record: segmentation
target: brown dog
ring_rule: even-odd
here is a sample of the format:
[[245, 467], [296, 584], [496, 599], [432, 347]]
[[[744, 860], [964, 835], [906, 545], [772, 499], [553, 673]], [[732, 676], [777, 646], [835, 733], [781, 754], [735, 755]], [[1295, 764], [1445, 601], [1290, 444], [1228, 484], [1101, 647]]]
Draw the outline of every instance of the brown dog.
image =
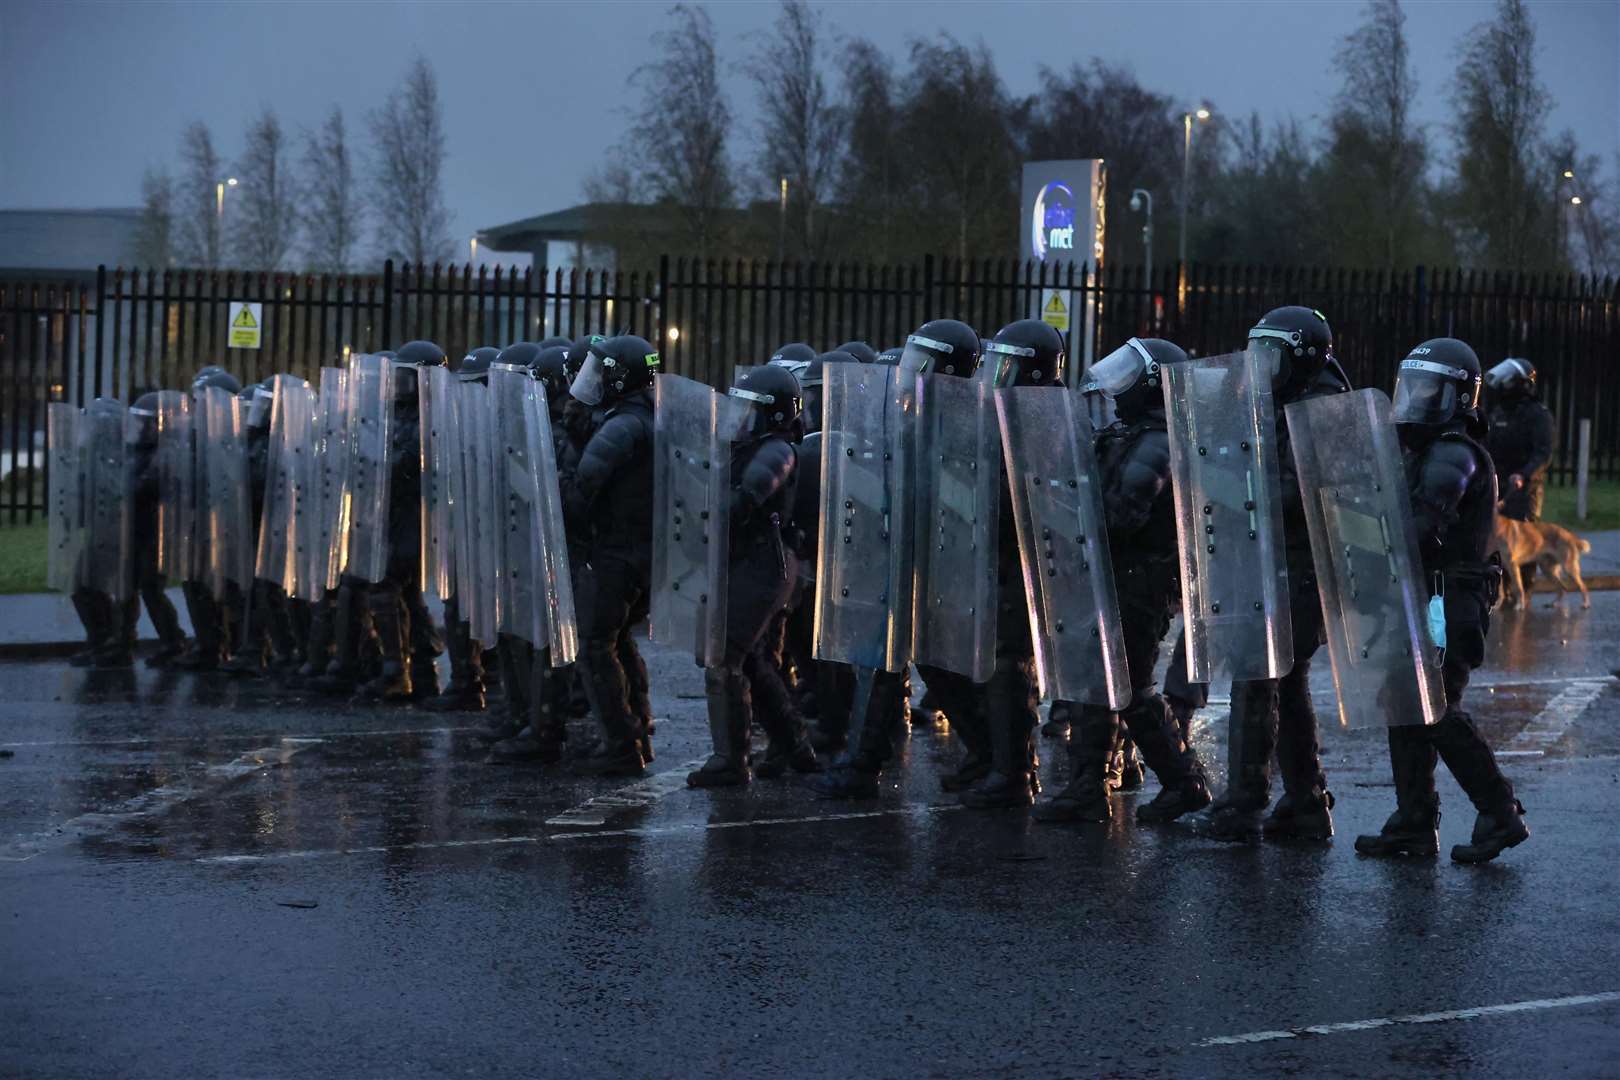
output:
[[1564, 528], [1550, 523], [1519, 521], [1498, 514], [1490, 551], [1500, 553], [1505, 572], [1506, 593], [1504, 607], [1524, 607], [1527, 601], [1519, 570], [1520, 566], [1533, 563], [1558, 586], [1558, 594], [1548, 606], [1556, 608], [1570, 587], [1580, 590], [1583, 609], [1590, 607], [1589, 593], [1580, 573], [1580, 556], [1591, 549], [1590, 543]]

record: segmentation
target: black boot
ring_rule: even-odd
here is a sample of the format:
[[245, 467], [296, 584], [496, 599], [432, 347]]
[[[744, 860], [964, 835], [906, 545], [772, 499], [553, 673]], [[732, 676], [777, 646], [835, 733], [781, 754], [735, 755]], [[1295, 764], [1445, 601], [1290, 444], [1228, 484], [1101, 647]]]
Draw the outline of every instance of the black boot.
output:
[[[525, 698], [527, 702], [528, 724], [514, 737], [495, 744], [490, 750], [494, 758], [506, 761], [536, 761], [542, 763], [554, 763], [562, 760], [566, 736], [566, 731], [559, 705], [561, 699], [554, 686], [558, 681], [550, 668], [550, 650], [532, 650]], [[515, 681], [521, 673], [513, 672], [510, 678]]]
[[1191, 745], [1192, 728], [1196, 707], [1193, 703], [1167, 694], [1165, 697], [1167, 705], [1178, 727], [1182, 741], [1187, 745]]
[[1136, 821], [1146, 824], [1165, 823], [1208, 806], [1211, 800], [1201, 765], [1196, 754], [1184, 741], [1167, 699], [1160, 695], [1139, 691], [1121, 717], [1129, 733], [1130, 739], [1148, 768], [1152, 770], [1161, 783], [1161, 790], [1155, 798], [1137, 809]]
[[701, 768], [687, 775], [688, 787], [699, 788], [744, 786], [750, 782], [749, 752], [751, 704], [747, 680], [737, 666], [705, 669], [705, 686], [713, 753]]
[[1421, 725], [1391, 726], [1387, 734], [1398, 807], [1377, 834], [1364, 834], [1357, 837], [1355, 847], [1358, 853], [1373, 856], [1418, 855], [1432, 856], [1438, 853], [1439, 799], [1433, 782], [1437, 753], [1430, 739], [1430, 732]]
[[1107, 778], [1109, 762], [1118, 739], [1119, 716], [1107, 708], [1076, 704], [1070, 714], [1070, 734], [1068, 748], [1070, 775], [1068, 783], [1051, 799], [1037, 804], [1032, 812], [1034, 820], [1050, 823], [1073, 822], [1107, 822], [1111, 816], [1109, 797], [1110, 789]]
[[1043, 738], [1066, 739], [1070, 737], [1073, 705], [1068, 701], [1054, 700], [1048, 712], [1048, 718], [1040, 729]]
[[1295, 840], [1326, 841], [1333, 836], [1333, 825], [1331, 813], [1334, 803], [1333, 794], [1323, 789], [1314, 787], [1301, 794], [1286, 790], [1262, 825], [1263, 837], [1269, 840]]
[[534, 652], [532, 645], [521, 639], [502, 633], [495, 654], [503, 683], [508, 689], [503, 701], [503, 707], [494, 711], [487, 721], [473, 731], [474, 738], [497, 745], [516, 738], [529, 728], [531, 716], [530, 696], [533, 691], [533, 679], [524, 673], [532, 669]]
[[984, 809], [1028, 807], [1035, 801], [1036, 783], [1035, 733], [1039, 724], [1038, 703], [1032, 677], [1033, 660], [998, 654], [995, 668], [982, 693], [985, 726], [991, 742], [992, 772], [960, 794], [959, 799], [965, 807]]
[[378, 673], [358, 688], [355, 699], [362, 701], [401, 702], [409, 700], [414, 692], [409, 654], [408, 627], [406, 623], [402, 597], [399, 587], [386, 581], [369, 590], [367, 601], [381, 654], [381, 664]]
[[1224, 841], [1251, 843], [1261, 839], [1263, 816], [1270, 804], [1270, 762], [1276, 746], [1277, 706], [1277, 682], [1273, 680], [1233, 681], [1228, 789], [1211, 807], [1210, 836]]
[[1528, 839], [1530, 832], [1523, 818], [1524, 807], [1516, 799], [1494, 811], [1481, 813], [1477, 816], [1470, 843], [1454, 845], [1450, 854], [1454, 861], [1466, 864], [1476, 864], [1493, 860], [1505, 850], [1518, 845]]
[[587, 693], [599, 724], [600, 738], [589, 755], [573, 760], [571, 770], [580, 776], [640, 776], [644, 774], [646, 761], [642, 751], [640, 721], [631, 713], [625, 676], [616, 654], [616, 643], [612, 640], [586, 640], [579, 662]]
[[1116, 788], [1121, 791], [1133, 791], [1142, 787], [1145, 781], [1145, 772], [1134, 742], [1127, 736], [1122, 742], [1119, 757], [1119, 779]]
[[470, 638], [470, 626], [466, 622], [452, 619], [452, 602], [446, 602], [446, 638], [451, 660], [451, 679], [443, 692], [424, 701], [424, 707], [434, 712], [467, 711], [482, 711], [486, 706], [481, 646]]

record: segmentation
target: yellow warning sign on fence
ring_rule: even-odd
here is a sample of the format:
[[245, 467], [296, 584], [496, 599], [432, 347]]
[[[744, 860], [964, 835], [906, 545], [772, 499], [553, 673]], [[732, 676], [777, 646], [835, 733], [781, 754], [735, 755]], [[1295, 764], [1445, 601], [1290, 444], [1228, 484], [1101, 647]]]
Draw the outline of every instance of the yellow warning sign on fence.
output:
[[254, 302], [230, 301], [229, 309], [228, 344], [230, 348], [249, 349], [260, 349], [262, 340], [262, 304]]
[[1050, 289], [1045, 291], [1045, 297], [1042, 304], [1041, 319], [1060, 332], [1067, 332], [1070, 327], [1070, 314], [1068, 305], [1065, 301], [1061, 290]]

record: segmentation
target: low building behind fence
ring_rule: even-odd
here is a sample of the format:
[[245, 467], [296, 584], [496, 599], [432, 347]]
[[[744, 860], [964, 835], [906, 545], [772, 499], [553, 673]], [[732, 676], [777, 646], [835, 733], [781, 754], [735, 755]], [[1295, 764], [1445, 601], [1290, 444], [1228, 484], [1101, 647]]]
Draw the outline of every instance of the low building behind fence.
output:
[[[1472, 343], [1486, 368], [1508, 355], [1529, 357], [1538, 367], [1543, 396], [1559, 423], [1553, 482], [1573, 480], [1580, 419], [1593, 421], [1591, 473], [1595, 479], [1620, 479], [1620, 294], [1613, 280], [1417, 268], [1397, 274], [1339, 269], [1215, 266], [1165, 267], [1149, 282], [1139, 268], [1109, 266], [1098, 272], [1016, 261], [927, 259], [904, 265], [719, 262], [665, 257], [649, 271], [529, 270], [384, 265], [376, 275], [337, 276], [215, 271], [105, 269], [64, 279], [0, 283], [0, 522], [27, 522], [43, 510], [45, 403], [110, 395], [127, 401], [146, 388], [184, 386], [204, 364], [221, 364], [248, 383], [284, 371], [317, 381], [320, 366], [342, 363], [348, 352], [386, 350], [414, 337], [434, 340], [456, 357], [475, 347], [562, 335], [636, 333], [656, 343], [671, 371], [723, 386], [737, 364], [759, 363], [783, 342], [804, 341], [821, 351], [856, 338], [881, 350], [931, 317], [958, 317], [988, 335], [1011, 320], [1043, 312], [1070, 335], [1075, 371], [1132, 335], [1170, 338], [1196, 356], [1240, 348], [1257, 317], [1273, 306], [1297, 302], [1323, 310], [1334, 329], [1339, 356], [1354, 384], [1391, 389], [1397, 364], [1411, 346], [1428, 337], [1454, 335]], [[257, 348], [233, 347], [231, 321], [245, 303], [257, 328]]]

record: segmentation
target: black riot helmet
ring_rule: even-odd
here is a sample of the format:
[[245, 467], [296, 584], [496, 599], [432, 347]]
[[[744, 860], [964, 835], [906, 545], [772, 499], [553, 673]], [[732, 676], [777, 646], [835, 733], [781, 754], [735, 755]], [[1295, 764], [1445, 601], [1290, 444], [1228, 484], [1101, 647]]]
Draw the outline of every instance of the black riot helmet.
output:
[[898, 366], [904, 353], [904, 348], [899, 345], [882, 350], [872, 362], [880, 366]]
[[126, 413], [125, 441], [129, 446], [155, 447], [158, 439], [158, 420], [159, 396], [158, 392], [152, 391], [140, 395], [129, 407]]
[[518, 342], [501, 349], [493, 362], [504, 366], [520, 368], [530, 368], [541, 351], [541, 346], [532, 342]]
[[985, 361], [983, 377], [996, 386], [1049, 386], [1062, 384], [1066, 370], [1066, 348], [1062, 335], [1048, 323], [1035, 319], [1022, 319], [1006, 325], [984, 347]]
[[251, 430], [267, 430], [270, 426], [275, 395], [271, 386], [261, 382], [245, 387], [239, 396], [247, 405], [246, 427]]
[[771, 433], [785, 432], [795, 439], [802, 433], [801, 416], [803, 405], [803, 392], [796, 376], [784, 364], [768, 364], [751, 369], [727, 392], [730, 397], [742, 400], [752, 406], [752, 415], [744, 433], [747, 438], [757, 439]]
[[870, 344], [859, 340], [852, 340], [839, 345], [835, 351], [847, 353], [854, 357], [856, 361], [865, 364], [875, 363], [879, 354]]
[[549, 406], [554, 410], [559, 409], [568, 396], [569, 381], [566, 371], [566, 362], [569, 350], [564, 344], [540, 348], [529, 367], [534, 377], [544, 384]]
[[1287, 398], [1309, 386], [1334, 359], [1332, 332], [1326, 318], [1320, 311], [1302, 306], [1283, 306], [1268, 312], [1249, 333], [1248, 345], [1269, 361], [1273, 389]]
[[192, 391], [198, 391], [208, 388], [217, 388], [222, 389], [234, 395], [240, 393], [242, 388], [239, 380], [233, 375], [221, 368], [211, 367], [200, 370], [192, 385]]
[[569, 344], [566, 368], [570, 384], [583, 366], [591, 345], [607, 340], [601, 335], [585, 335]]
[[[1083, 394], [1104, 396], [1113, 404], [1113, 411], [1120, 420], [1130, 423], [1164, 410], [1162, 366], [1187, 361], [1187, 355], [1180, 347], [1169, 341], [1154, 338], [1142, 339], [1133, 337], [1102, 360], [1092, 365], [1080, 389]], [[1098, 423], [1097, 409], [1093, 408], [1093, 423]]]
[[950, 318], [927, 321], [908, 337], [899, 365], [920, 374], [943, 374], [966, 378], [974, 377], [983, 348], [977, 333], [965, 323]]
[[557, 347], [567, 348], [573, 343], [568, 337], [559, 335], [552, 335], [543, 339], [538, 343], [542, 349]]
[[783, 366], [788, 366], [791, 370], [794, 365], [806, 365], [818, 355], [810, 345], [799, 342], [792, 342], [780, 346], [771, 356], [768, 363]]
[[1494, 399], [1508, 400], [1533, 396], [1537, 386], [1537, 374], [1534, 365], [1527, 359], [1510, 357], [1502, 361], [1484, 373], [1483, 378], [1484, 385], [1491, 393]]
[[570, 394], [584, 404], [594, 406], [620, 399], [650, 387], [654, 376], [661, 368], [661, 357], [647, 340], [633, 335], [622, 335], [593, 342], [588, 349], [583, 365], [570, 386]]
[[455, 368], [458, 378], [464, 381], [474, 381], [487, 375], [490, 364], [494, 362], [501, 350], [492, 346], [481, 346], [471, 350]]
[[401, 346], [392, 360], [395, 377], [395, 400], [400, 403], [415, 402], [418, 392], [418, 378], [417, 369], [423, 367], [443, 366], [448, 362], [444, 350], [431, 341], [416, 340]]
[[1437, 338], [1426, 341], [1412, 349], [1398, 369], [1392, 409], [1393, 419], [1398, 426], [1437, 431], [1457, 426], [1458, 421], [1478, 423], [1477, 409], [1482, 381], [1481, 366], [1476, 353], [1466, 342], [1451, 338]]

